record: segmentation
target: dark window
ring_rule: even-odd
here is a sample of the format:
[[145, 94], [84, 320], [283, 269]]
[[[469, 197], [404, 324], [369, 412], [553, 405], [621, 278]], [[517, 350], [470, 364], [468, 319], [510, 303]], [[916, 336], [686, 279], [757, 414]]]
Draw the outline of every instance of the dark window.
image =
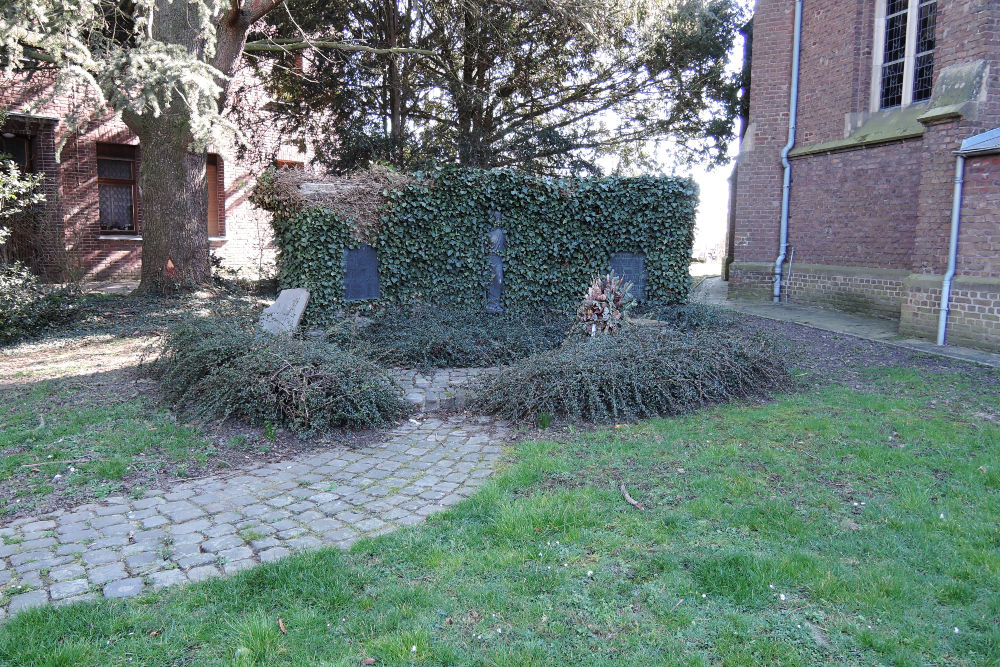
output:
[[131, 146], [108, 144], [98, 144], [97, 166], [100, 226], [101, 232], [136, 234], [135, 179], [135, 148]]
[[0, 154], [5, 155], [7, 159], [11, 159], [24, 171], [30, 171], [30, 141], [27, 137], [17, 136], [0, 138]]
[[220, 222], [223, 217], [219, 194], [220, 188], [221, 161], [218, 155], [208, 154], [206, 160], [206, 174], [208, 190], [208, 209], [207, 216], [209, 237], [219, 237], [223, 235], [223, 230]]

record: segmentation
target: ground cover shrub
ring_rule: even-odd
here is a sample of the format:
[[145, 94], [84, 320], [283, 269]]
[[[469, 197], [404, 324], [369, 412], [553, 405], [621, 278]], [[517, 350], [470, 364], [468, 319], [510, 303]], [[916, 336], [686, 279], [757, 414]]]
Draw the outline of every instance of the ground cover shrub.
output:
[[408, 307], [403, 306], [379, 311], [369, 319], [343, 319], [327, 329], [327, 339], [337, 345], [374, 359], [387, 366], [412, 367], [423, 369], [494, 366], [508, 364], [536, 353], [556, 348], [565, 337], [572, 323], [567, 314], [549, 311], [534, 311], [516, 314], [489, 315], [479, 310], [424, 306]]
[[406, 413], [400, 390], [382, 368], [371, 361], [331, 343], [269, 335], [258, 330], [253, 319], [248, 317], [202, 318], [189, 317], [168, 330], [162, 355], [148, 369], [160, 379], [165, 396], [181, 409], [202, 417], [215, 418], [240, 417], [258, 425], [282, 424], [302, 434], [334, 426], [371, 427], [387, 425]]
[[79, 293], [74, 288], [55, 288], [45, 285], [24, 265], [17, 263], [0, 263], [0, 345], [9, 344], [38, 335], [47, 330], [64, 324], [76, 318], [81, 311]]
[[788, 377], [785, 367], [763, 336], [738, 330], [686, 331], [664, 326], [649, 327], [633, 325], [614, 335], [568, 339], [559, 347], [502, 368], [499, 373], [475, 384], [469, 407], [515, 421], [537, 421], [542, 414], [594, 423], [611, 423], [687, 413], [707, 404], [748, 397], [776, 388]]
[[706, 330], [714, 330], [732, 328], [738, 325], [737, 319], [732, 311], [727, 311], [716, 306], [698, 303], [686, 303], [688, 304], [651, 306], [637, 310], [642, 314], [635, 315], [640, 318], [657, 320], [672, 328], [685, 331]]

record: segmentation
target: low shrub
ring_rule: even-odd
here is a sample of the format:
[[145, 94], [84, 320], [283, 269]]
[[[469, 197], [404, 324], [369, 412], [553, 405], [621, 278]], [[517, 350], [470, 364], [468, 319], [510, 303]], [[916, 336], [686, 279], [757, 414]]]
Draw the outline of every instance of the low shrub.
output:
[[81, 311], [79, 295], [73, 288], [54, 288], [44, 284], [24, 265], [17, 263], [6, 264], [0, 263], [0, 345], [11, 344], [40, 334], [47, 330], [62, 325], [76, 318]]
[[389, 366], [422, 368], [447, 368], [492, 366], [507, 364], [535, 353], [556, 348], [565, 337], [572, 323], [568, 315], [541, 311], [515, 314], [489, 315], [482, 311], [418, 306], [387, 309], [366, 320], [343, 320], [327, 330], [327, 340]]
[[514, 421], [537, 421], [542, 414], [594, 423], [610, 423], [686, 413], [710, 403], [749, 397], [778, 387], [787, 378], [787, 371], [764, 337], [739, 330], [683, 331], [666, 326], [650, 327], [632, 325], [615, 335], [568, 339], [557, 349], [527, 358], [472, 386], [471, 408]]
[[166, 397], [181, 409], [198, 416], [216, 418], [239, 417], [259, 425], [271, 423], [282, 424], [302, 434], [334, 426], [369, 427], [388, 425], [405, 413], [400, 390], [383, 369], [370, 361], [332, 344], [270, 335], [258, 331], [253, 318], [245, 317], [187, 318], [168, 330], [162, 355], [150, 368], [151, 374], [159, 378]]
[[729, 329], [737, 325], [737, 317], [731, 312], [715, 306], [698, 303], [688, 303], [677, 305], [655, 306], [647, 308], [638, 317], [657, 320], [674, 329], [686, 331]]

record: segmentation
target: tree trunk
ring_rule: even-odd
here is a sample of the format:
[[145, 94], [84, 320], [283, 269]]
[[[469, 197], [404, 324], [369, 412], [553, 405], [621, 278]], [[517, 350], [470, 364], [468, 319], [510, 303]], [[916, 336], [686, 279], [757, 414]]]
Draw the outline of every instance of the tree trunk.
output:
[[142, 210], [142, 265], [139, 292], [162, 294], [211, 283], [211, 274], [207, 228], [208, 194], [206, 176], [206, 156], [204, 152], [190, 152], [191, 137], [186, 118], [166, 114], [157, 118], [146, 118], [134, 130], [139, 137], [142, 152], [138, 180]]

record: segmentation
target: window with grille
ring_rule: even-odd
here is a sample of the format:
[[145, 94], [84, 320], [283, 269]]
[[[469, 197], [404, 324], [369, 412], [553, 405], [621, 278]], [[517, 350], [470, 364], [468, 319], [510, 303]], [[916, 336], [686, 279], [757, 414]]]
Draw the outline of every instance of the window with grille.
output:
[[107, 144], [98, 144], [97, 167], [100, 227], [102, 233], [137, 234], [135, 199], [135, 148], [131, 146]]
[[925, 100], [932, 96], [937, 0], [879, 0], [877, 10], [875, 56], [872, 96], [874, 109], [884, 109], [904, 106]]

